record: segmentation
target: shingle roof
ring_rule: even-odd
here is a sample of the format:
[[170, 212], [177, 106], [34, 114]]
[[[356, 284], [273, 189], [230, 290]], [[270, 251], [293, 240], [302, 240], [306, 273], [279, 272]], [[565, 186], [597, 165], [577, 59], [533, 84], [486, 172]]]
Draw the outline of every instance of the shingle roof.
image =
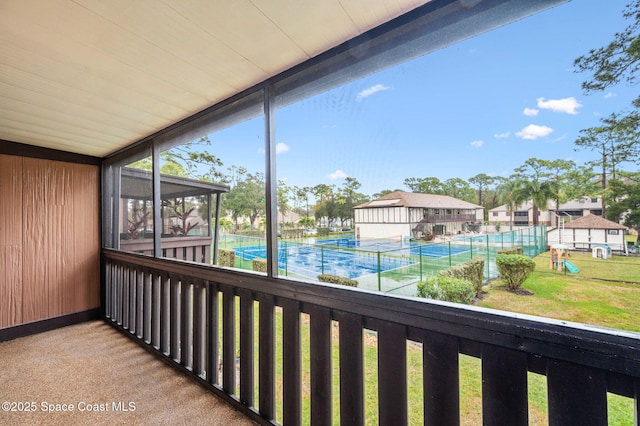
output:
[[407, 207], [430, 208], [470, 209], [482, 209], [483, 207], [478, 205], [454, 198], [449, 196], [432, 194], [412, 193], [401, 191], [395, 191], [375, 200], [357, 206], [354, 208], [383, 207]]
[[573, 220], [565, 225], [565, 229], [627, 229], [626, 227], [617, 223], [593, 214], [590, 214]]

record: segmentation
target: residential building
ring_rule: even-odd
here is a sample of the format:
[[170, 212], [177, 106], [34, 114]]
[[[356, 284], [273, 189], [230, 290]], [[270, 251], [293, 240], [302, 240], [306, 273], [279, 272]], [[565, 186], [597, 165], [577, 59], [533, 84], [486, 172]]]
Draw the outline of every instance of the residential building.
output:
[[431, 239], [435, 236], [458, 234], [471, 231], [478, 231], [484, 216], [484, 207], [445, 195], [413, 193], [401, 191], [395, 191], [377, 199], [354, 207], [356, 236], [361, 238]]
[[567, 245], [570, 249], [579, 250], [591, 251], [593, 247], [600, 245], [608, 245], [612, 250], [622, 253], [627, 253], [627, 247], [624, 236], [626, 227], [597, 215], [588, 214], [564, 223], [559, 226], [548, 231], [548, 242], [550, 245], [557, 244], [562, 244]]
[[[583, 197], [579, 199], [570, 201], [560, 204], [556, 212], [555, 202], [550, 200], [545, 210], [538, 210], [538, 223], [553, 226], [557, 226], [559, 222], [558, 218], [569, 219], [577, 218], [591, 214], [592, 215], [602, 216], [603, 206], [602, 198]], [[509, 211], [508, 206], [504, 204], [489, 210], [488, 222], [491, 225], [501, 224], [499, 225], [528, 226], [534, 224], [534, 209], [531, 200], [520, 205], [512, 212]]]

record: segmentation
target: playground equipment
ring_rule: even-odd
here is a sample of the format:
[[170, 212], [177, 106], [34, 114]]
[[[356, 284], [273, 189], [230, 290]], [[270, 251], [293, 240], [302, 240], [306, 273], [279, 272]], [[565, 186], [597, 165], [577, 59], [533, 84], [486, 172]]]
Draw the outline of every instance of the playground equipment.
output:
[[611, 258], [612, 254], [612, 252], [611, 248], [607, 245], [599, 245], [601, 246], [596, 246], [592, 248], [592, 257], [595, 258], [599, 258], [606, 259]]
[[562, 272], [563, 264], [568, 262], [568, 246], [561, 244], [556, 244], [550, 247], [550, 251], [551, 255], [550, 260], [550, 269], [556, 269]]
[[567, 271], [573, 274], [578, 273], [579, 271], [579, 270], [575, 265], [568, 261], [564, 261], [563, 263], [565, 268], [567, 269]]

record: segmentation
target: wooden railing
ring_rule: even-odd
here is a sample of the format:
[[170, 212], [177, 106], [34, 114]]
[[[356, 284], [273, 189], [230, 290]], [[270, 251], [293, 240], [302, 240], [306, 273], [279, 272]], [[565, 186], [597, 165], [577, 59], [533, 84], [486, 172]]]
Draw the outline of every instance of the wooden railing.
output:
[[[163, 237], [161, 240], [162, 257], [204, 263], [210, 263], [211, 257], [211, 249], [212, 237], [204, 236], [189, 236], [185, 237]], [[154, 248], [153, 245], [153, 239], [124, 240], [120, 242], [120, 247], [122, 251], [133, 252], [148, 255], [153, 255]]]
[[[410, 299], [338, 287], [275, 279], [249, 273], [104, 249], [106, 317], [146, 347], [161, 354], [260, 423], [275, 424], [276, 412], [281, 412], [284, 425], [301, 425], [303, 398], [310, 398], [309, 422], [314, 425], [326, 425], [338, 420], [342, 424], [365, 424], [365, 374], [363, 354], [365, 330], [377, 331], [377, 414], [380, 425], [408, 424], [407, 342], [422, 345], [423, 416], [425, 425], [455, 425], [460, 423], [459, 355], [464, 354], [481, 359], [482, 389], [482, 418], [485, 425], [528, 425], [527, 373], [531, 372], [546, 375], [549, 425], [607, 425], [607, 391], [634, 399], [635, 411], [639, 411], [640, 373], [640, 334], [606, 329], [479, 308], [417, 299]], [[336, 338], [339, 349], [339, 412], [332, 412], [334, 382], [332, 356]], [[308, 391], [303, 393], [302, 358], [310, 351]], [[276, 399], [276, 371], [282, 371], [283, 396]], [[302, 315], [308, 319], [308, 346], [301, 340]], [[281, 324], [282, 336], [276, 336], [276, 321]], [[282, 346], [282, 357], [275, 357], [278, 345]], [[332, 334], [337, 326], [338, 338]]]

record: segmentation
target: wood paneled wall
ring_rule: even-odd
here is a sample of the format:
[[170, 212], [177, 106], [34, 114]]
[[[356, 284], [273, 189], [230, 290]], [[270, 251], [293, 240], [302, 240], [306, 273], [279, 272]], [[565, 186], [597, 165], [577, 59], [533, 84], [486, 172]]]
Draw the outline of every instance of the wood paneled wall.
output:
[[99, 307], [100, 295], [99, 166], [79, 164], [0, 154], [0, 328], [4, 328], [73, 313], [80, 312]]

